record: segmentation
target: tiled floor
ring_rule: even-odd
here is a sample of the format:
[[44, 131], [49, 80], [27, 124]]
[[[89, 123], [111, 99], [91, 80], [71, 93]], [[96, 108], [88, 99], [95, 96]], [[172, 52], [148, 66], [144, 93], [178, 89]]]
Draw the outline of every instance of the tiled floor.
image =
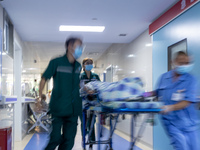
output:
[[[48, 141], [48, 133], [44, 132], [37, 132], [34, 134], [30, 134], [25, 137], [22, 142], [15, 142], [15, 150], [43, 150]], [[116, 150], [128, 150], [130, 146], [130, 144], [128, 140], [127, 141], [128, 136], [124, 135], [118, 131], [113, 135], [113, 149]], [[80, 126], [78, 126], [77, 131], [76, 139], [75, 140], [75, 144], [73, 148], [73, 150], [82, 150], [81, 142], [82, 136], [81, 138]], [[135, 149], [133, 150], [152, 150], [140, 144], [139, 147], [141, 148], [135, 147]], [[104, 138], [109, 136], [108, 135], [109, 131], [105, 128], [104, 129], [104, 137], [101, 139], [106, 139]], [[94, 145], [93, 150], [97, 150], [97, 145]], [[100, 149], [104, 150], [105, 146], [106, 145], [102, 145]]]
[[15, 142], [14, 145], [14, 150], [23, 150], [26, 146], [27, 144], [31, 139], [33, 135], [34, 134], [28, 134], [28, 136], [27, 134], [23, 140], [19, 142]]

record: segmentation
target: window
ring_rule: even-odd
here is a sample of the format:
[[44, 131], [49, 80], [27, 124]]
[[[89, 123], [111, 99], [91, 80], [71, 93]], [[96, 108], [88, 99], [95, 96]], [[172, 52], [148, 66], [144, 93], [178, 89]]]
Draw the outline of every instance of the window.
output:
[[183, 51], [187, 53], [187, 39], [184, 39], [168, 47], [168, 71], [174, 68], [172, 68], [172, 63], [171, 62], [173, 59], [175, 53], [179, 51]]
[[3, 51], [12, 58], [13, 58], [14, 54], [14, 50], [13, 41], [14, 41], [13, 34], [13, 25], [6, 11], [5, 10], [4, 8], [4, 28], [3, 33], [4, 31], [3, 38]]

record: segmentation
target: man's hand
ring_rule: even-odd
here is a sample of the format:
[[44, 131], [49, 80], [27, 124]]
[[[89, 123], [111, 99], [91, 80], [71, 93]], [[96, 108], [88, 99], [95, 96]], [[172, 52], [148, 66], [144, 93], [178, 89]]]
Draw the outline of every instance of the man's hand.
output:
[[41, 78], [40, 84], [39, 87], [39, 97], [41, 97], [42, 93], [43, 90], [46, 82], [46, 79], [45, 78]]
[[87, 93], [91, 95], [95, 93], [94, 92], [93, 90], [88, 90]]
[[91, 94], [91, 95], [95, 93], [94, 90], [89, 89], [88, 87], [84, 86], [84, 90], [87, 94]]
[[162, 109], [164, 110], [162, 111], [161, 112], [161, 113], [166, 114], [172, 111], [180, 110], [183, 109], [189, 105], [190, 105], [191, 102], [183, 100], [184, 101], [181, 101], [173, 105], [166, 105], [161, 108]]
[[148, 97], [150, 97], [152, 96], [152, 92], [145, 92], [141, 95], [145, 98]]
[[42, 107], [41, 103], [41, 99], [39, 97], [37, 98], [36, 98], [34, 111], [39, 112], [37, 113], [41, 112]]
[[41, 97], [39, 95], [36, 99], [37, 102], [41, 101]]
[[166, 105], [161, 108], [162, 109], [161, 113], [164, 114], [166, 114], [172, 111], [174, 111], [174, 105]]
[[149, 92], [145, 92], [141, 95], [145, 98], [148, 97], [156, 96], [156, 93], [153, 91]]

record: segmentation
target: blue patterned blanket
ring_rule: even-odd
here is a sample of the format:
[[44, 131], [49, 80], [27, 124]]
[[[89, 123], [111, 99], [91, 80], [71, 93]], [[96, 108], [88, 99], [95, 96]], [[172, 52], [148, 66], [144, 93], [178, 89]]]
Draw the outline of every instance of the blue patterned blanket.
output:
[[90, 82], [85, 85], [85, 87], [81, 88], [80, 92], [81, 96], [83, 96], [90, 90], [95, 91], [98, 93], [99, 99], [103, 101], [104, 102], [121, 101], [138, 100], [138, 97], [141, 97], [144, 92], [143, 85], [143, 84], [140, 78], [125, 78], [117, 82], [111, 82], [113, 83], [106, 82], [102, 82], [98, 81]]

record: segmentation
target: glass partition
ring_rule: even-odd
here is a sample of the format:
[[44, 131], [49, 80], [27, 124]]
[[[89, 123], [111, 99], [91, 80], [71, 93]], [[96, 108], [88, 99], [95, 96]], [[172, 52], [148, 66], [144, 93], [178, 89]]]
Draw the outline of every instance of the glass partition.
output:
[[22, 96], [25, 97], [37, 97], [39, 93], [39, 83], [41, 79], [41, 75], [39, 74], [22, 74]]
[[14, 95], [14, 87], [13, 85], [14, 79], [13, 75], [14, 77], [13, 70], [13, 58], [12, 58], [5, 53], [2, 53], [2, 83], [1, 81], [2, 87], [2, 95], [5, 96], [10, 96]]
[[174, 54], [178, 52], [179, 51], [183, 51], [187, 53], [187, 39], [184, 39], [174, 44], [169, 46], [168, 49], [168, 70], [169, 72], [172, 68], [172, 63], [171, 62], [173, 59]]
[[2, 88], [1, 84], [2, 80], [2, 31], [0, 27], [0, 102], [2, 98]]

